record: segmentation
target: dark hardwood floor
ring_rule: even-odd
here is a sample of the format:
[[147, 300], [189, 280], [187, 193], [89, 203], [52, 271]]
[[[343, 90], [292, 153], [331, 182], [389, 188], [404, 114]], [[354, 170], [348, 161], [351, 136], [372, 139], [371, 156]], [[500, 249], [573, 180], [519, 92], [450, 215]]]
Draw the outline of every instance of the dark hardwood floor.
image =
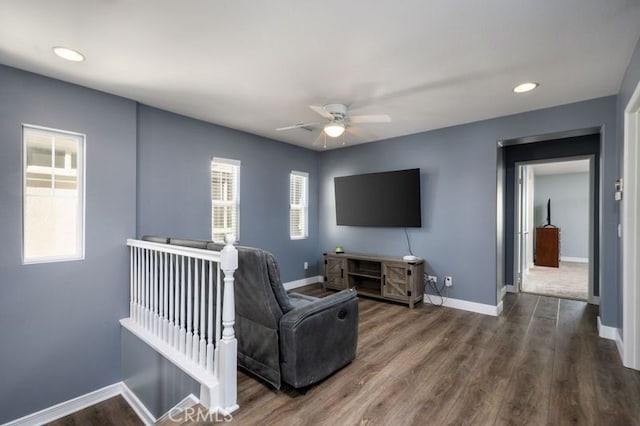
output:
[[[360, 297], [360, 326], [357, 358], [353, 363], [302, 394], [292, 389], [275, 390], [241, 371], [238, 375], [239, 409], [234, 415], [232, 423], [240, 425], [316, 425], [384, 424], [389, 425], [565, 425], [640, 425], [640, 373], [622, 367], [614, 342], [599, 338], [596, 329], [597, 307], [582, 302], [527, 294], [505, 296], [504, 314], [497, 318], [452, 309], [421, 305], [411, 311], [405, 306]], [[303, 293], [319, 296], [326, 295], [319, 285], [305, 287]], [[187, 420], [162, 424], [205, 424]]]

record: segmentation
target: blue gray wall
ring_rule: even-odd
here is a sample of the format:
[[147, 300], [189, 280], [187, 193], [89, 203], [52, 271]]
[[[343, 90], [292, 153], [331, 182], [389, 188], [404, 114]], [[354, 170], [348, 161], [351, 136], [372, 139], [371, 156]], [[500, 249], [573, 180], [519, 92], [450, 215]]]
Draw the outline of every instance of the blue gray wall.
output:
[[[261, 247], [274, 253], [278, 260], [283, 281], [289, 281], [319, 274], [317, 258], [318, 247], [317, 206], [318, 156], [316, 152], [141, 105], [138, 109], [138, 197], [137, 230], [138, 236], [149, 234], [205, 239], [211, 239], [210, 162], [213, 156], [241, 160], [240, 195], [240, 245]], [[304, 240], [289, 240], [289, 175], [292, 169], [309, 173], [309, 238]], [[302, 264], [309, 261], [309, 269], [305, 271]]]
[[[0, 65], [0, 217], [0, 337], [0, 424], [120, 381], [120, 319], [128, 315], [128, 257], [124, 245], [126, 238], [135, 234], [136, 183], [136, 127], [135, 102]], [[84, 261], [21, 265], [21, 206], [22, 186], [21, 123], [26, 123], [86, 133], [86, 248]]]
[[496, 266], [504, 267], [502, 259], [495, 256], [498, 247], [496, 218], [497, 192], [498, 141], [602, 126], [603, 138], [601, 154], [602, 218], [603, 269], [605, 294], [601, 295], [602, 321], [608, 325], [615, 325], [617, 316], [617, 208], [613, 200], [613, 183], [618, 175], [617, 142], [615, 135], [615, 96], [592, 100], [411, 135], [368, 144], [323, 152], [320, 158], [319, 219], [320, 251], [330, 250], [337, 245], [343, 245], [346, 251], [395, 255], [403, 255], [409, 251], [401, 228], [369, 228], [336, 226], [335, 215], [333, 177], [344, 175], [419, 167], [422, 175], [423, 228], [409, 230], [414, 253], [426, 259], [426, 270], [442, 279], [446, 275], [453, 276], [454, 284], [449, 293], [450, 297], [496, 306], [497, 283]]
[[589, 173], [570, 173], [568, 174], [544, 175], [536, 175], [534, 181], [534, 227], [546, 225], [547, 209], [547, 200], [551, 199], [552, 214], [551, 219], [552, 224], [560, 228], [560, 257], [568, 257], [588, 259], [589, 255], [589, 187]]
[[125, 328], [122, 328], [121, 339], [122, 372], [123, 380], [129, 388], [140, 400], [157, 420], [191, 393], [198, 399], [200, 393], [200, 384], [187, 375], [172, 363]]
[[[637, 43], [629, 65], [624, 76], [617, 99], [617, 137], [619, 141], [619, 145], [620, 149], [619, 153], [620, 167], [620, 177], [623, 173], [622, 167], [622, 161], [624, 141], [624, 111], [633, 93], [640, 81], [640, 39]], [[622, 289], [620, 285], [620, 290], [617, 301], [618, 311], [617, 326], [622, 329]], [[620, 256], [618, 260], [618, 276], [622, 278], [622, 260]], [[619, 240], [619, 252], [622, 253], [622, 240]]]

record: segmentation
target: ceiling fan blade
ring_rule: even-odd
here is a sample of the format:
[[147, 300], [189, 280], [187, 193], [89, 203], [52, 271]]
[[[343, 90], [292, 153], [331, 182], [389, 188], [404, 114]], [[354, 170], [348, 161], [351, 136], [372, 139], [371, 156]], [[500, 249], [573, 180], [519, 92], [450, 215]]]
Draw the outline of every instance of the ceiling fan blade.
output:
[[274, 130], [279, 131], [288, 130], [310, 126], [316, 125], [321, 123], [315, 122], [309, 122], [307, 123], [298, 123], [294, 125], [290, 126], [283, 127], [277, 128]]
[[312, 146], [318, 146], [322, 144], [323, 138], [323, 133], [325, 133], [321, 131], [316, 138], [312, 144]]
[[387, 123], [392, 121], [390, 116], [385, 114], [380, 114], [376, 115], [355, 115], [349, 117], [349, 121], [356, 124], [365, 123]]
[[334, 116], [323, 107], [325, 106], [318, 106], [310, 105], [309, 107], [315, 112], [327, 119], [329, 120], [333, 120]]

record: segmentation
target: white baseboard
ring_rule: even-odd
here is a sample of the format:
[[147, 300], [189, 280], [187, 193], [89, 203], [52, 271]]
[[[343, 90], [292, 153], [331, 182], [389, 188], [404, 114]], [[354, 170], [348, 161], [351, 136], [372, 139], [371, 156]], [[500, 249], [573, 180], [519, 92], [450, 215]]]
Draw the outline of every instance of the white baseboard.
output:
[[155, 421], [157, 424], [161, 423], [166, 420], [171, 420], [172, 414], [180, 413], [180, 412], [184, 411], [189, 408], [199, 404], [199, 400], [194, 394], [190, 394], [187, 396], [161, 417]]
[[321, 282], [325, 279], [322, 275], [313, 276], [301, 279], [284, 283], [282, 284], [286, 290], [289, 290], [320, 282]]
[[[46, 424], [96, 404], [113, 397], [120, 395], [124, 398], [144, 424], [148, 426], [155, 424], [157, 420], [149, 411], [146, 407], [124, 382], [118, 382], [113, 384], [52, 406], [4, 424], [3, 426], [29, 426]], [[180, 407], [188, 404], [193, 405], [199, 402], [195, 396], [190, 395], [179, 403], [176, 407]]]
[[157, 420], [140, 400], [130, 389], [124, 382], [120, 382], [121, 386], [121, 393], [123, 397], [131, 407], [145, 425], [150, 426], [155, 424]]
[[586, 263], [590, 262], [588, 258], [577, 257], [561, 256], [559, 261], [566, 262]]
[[[503, 306], [502, 300], [497, 306], [484, 304], [462, 300], [449, 298], [445, 298], [442, 306], [457, 309], [478, 313], [493, 316], [498, 316], [502, 312]], [[429, 303], [425, 295], [423, 299], [423, 303]]]
[[621, 361], [624, 363], [624, 358], [623, 341], [621, 333], [621, 329], [616, 329], [616, 340], [615, 338], [617, 348], [618, 350]]
[[40, 425], [48, 423], [113, 397], [122, 393], [122, 382], [116, 383], [88, 393], [57, 404], [39, 411], [9, 422], [2, 426], [33, 425]]
[[507, 292], [510, 293], [517, 293], [517, 291], [515, 285], [506, 285], [505, 287]]
[[502, 300], [506, 294], [507, 292], [506, 286], [502, 286], [501, 291], [500, 300]]
[[615, 341], [618, 333], [617, 328], [603, 325], [601, 322], [600, 316], [598, 316], [597, 319], [597, 325], [599, 336], [606, 339], [613, 340]]

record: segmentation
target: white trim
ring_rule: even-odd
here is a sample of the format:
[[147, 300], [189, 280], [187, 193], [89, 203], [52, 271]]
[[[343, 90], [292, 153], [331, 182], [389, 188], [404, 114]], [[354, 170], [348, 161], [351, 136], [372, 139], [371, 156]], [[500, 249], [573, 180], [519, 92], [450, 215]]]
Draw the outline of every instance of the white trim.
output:
[[516, 286], [512, 285], [507, 285], [505, 286], [506, 292], [511, 293], [518, 293]]
[[161, 417], [154, 422], [158, 424], [168, 419], [171, 420], [171, 416], [175, 413], [179, 413], [198, 404], [199, 404], [199, 400], [194, 394], [189, 394]]
[[624, 122], [623, 168], [624, 172], [621, 227], [622, 227], [622, 299], [623, 306], [622, 319], [623, 364], [628, 368], [640, 369], [640, 312], [638, 305], [640, 298], [640, 273], [637, 260], [640, 255], [640, 222], [638, 218], [638, 209], [640, 201], [640, 85], [639, 82], [625, 109]]
[[589, 258], [577, 257], [561, 256], [560, 259], [561, 262], [568, 262], [585, 263], [589, 263]]
[[507, 293], [507, 289], [506, 286], [503, 286], [501, 289], [501, 293], [500, 300], [502, 300], [506, 294]]
[[606, 339], [612, 340], [616, 340], [616, 335], [618, 334], [618, 330], [617, 328], [604, 325], [601, 322], [600, 316], [598, 316], [597, 319], [597, 326], [599, 337]]
[[323, 281], [324, 277], [322, 275], [313, 276], [301, 279], [284, 283], [283, 284], [285, 290], [289, 290], [297, 288], [316, 283]]
[[621, 333], [622, 331], [621, 329], [617, 329], [616, 334], [616, 340], [615, 338], [617, 348], [621, 359], [623, 359], [624, 355], [624, 349], [622, 337]]
[[213, 156], [212, 161], [217, 163], [226, 164], [239, 167], [241, 166], [241, 162], [240, 160], [230, 159], [218, 157], [214, 157]]
[[120, 382], [121, 388], [121, 394], [122, 396], [134, 411], [143, 423], [148, 426], [156, 424], [157, 419], [153, 415], [134, 393], [126, 384], [124, 381]]
[[[495, 316], [499, 316], [503, 309], [503, 303], [504, 302], [500, 301], [497, 306], [472, 302], [458, 299], [444, 298], [442, 306], [457, 309], [478, 313], [486, 315]], [[426, 295], [422, 297], [424, 303], [429, 303]]]
[[172, 346], [159, 338], [135, 322], [130, 318], [125, 318], [120, 320], [121, 325], [145, 343], [151, 347], [172, 363], [186, 374], [201, 384], [213, 389], [218, 388], [219, 384], [218, 378], [211, 374], [203, 374], [203, 371], [199, 365], [186, 357]]
[[[63, 130], [41, 126], [22, 123], [21, 134], [22, 152], [22, 160], [21, 227], [21, 256], [23, 265], [85, 260], [86, 220], [86, 154], [87, 138], [86, 134], [77, 132]], [[76, 239], [76, 243], [77, 253], [72, 255], [50, 256], [44, 256], [27, 259], [25, 253], [26, 198], [27, 190], [27, 145], [25, 137], [25, 132], [29, 130], [44, 133], [53, 138], [53, 143], [52, 150], [55, 146], [55, 137], [58, 135], [67, 135], [78, 139], [77, 169], [75, 174], [77, 178], [77, 191], [79, 202], [77, 209], [76, 230], [77, 234]], [[55, 176], [54, 169], [54, 163], [49, 171]], [[52, 163], [55, 157], [52, 154]]]
[[48, 423], [103, 401], [118, 395], [122, 393], [121, 381], [88, 393], [57, 404], [36, 412], [6, 423], [2, 426], [33, 425], [40, 425]]
[[130, 388], [123, 382], [118, 382], [113, 384], [52, 406], [1, 425], [4, 426], [23, 426], [41, 425], [49, 423], [116, 396], [121, 395], [145, 425], [150, 426], [163, 419], [174, 410], [179, 409], [185, 409], [200, 402], [198, 398], [191, 394], [186, 397], [159, 419], [156, 419]]

